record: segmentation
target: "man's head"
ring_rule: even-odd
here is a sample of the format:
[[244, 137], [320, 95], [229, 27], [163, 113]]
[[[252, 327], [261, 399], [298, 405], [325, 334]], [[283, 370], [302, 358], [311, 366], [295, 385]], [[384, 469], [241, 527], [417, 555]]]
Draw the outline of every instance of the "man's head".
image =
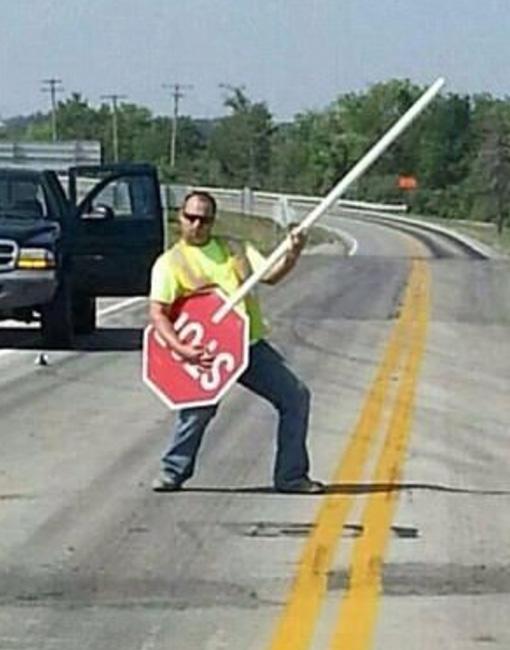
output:
[[211, 237], [211, 231], [215, 220], [216, 210], [216, 201], [209, 193], [200, 191], [193, 191], [185, 197], [179, 216], [181, 235], [182, 239], [188, 244], [196, 246], [202, 246], [207, 244]]

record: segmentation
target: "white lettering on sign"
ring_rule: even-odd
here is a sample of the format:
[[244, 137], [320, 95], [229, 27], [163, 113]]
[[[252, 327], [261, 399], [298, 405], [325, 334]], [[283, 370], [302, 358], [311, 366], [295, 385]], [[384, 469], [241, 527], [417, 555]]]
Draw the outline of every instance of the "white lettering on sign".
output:
[[[183, 364], [183, 368], [188, 375], [195, 381], [199, 381], [202, 389], [209, 391], [213, 391], [217, 389], [221, 383], [222, 379], [222, 370], [228, 374], [232, 373], [235, 368], [235, 360], [232, 354], [228, 352], [221, 352], [214, 357], [211, 367], [207, 369], [200, 368], [198, 365], [185, 362]], [[185, 342], [190, 345], [197, 346], [203, 345], [207, 352], [213, 354], [218, 348], [218, 342], [215, 338], [204, 343], [205, 330], [203, 325], [199, 322], [191, 321], [189, 316], [186, 312], [182, 312], [174, 324], [174, 328], [180, 341]], [[179, 362], [183, 361], [182, 357], [172, 350], [172, 357]]]
[[221, 367], [225, 365], [225, 371], [229, 374], [234, 370], [235, 366], [234, 357], [229, 353], [223, 352], [214, 357], [211, 368], [203, 372], [200, 378], [200, 383], [203, 389], [211, 391], [216, 390], [219, 386], [221, 382]]

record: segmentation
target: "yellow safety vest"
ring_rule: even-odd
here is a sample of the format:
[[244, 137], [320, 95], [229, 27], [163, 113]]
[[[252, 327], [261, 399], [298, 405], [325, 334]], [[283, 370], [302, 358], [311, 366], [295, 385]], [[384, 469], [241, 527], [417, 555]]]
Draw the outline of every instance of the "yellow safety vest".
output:
[[[186, 247], [181, 240], [174, 245], [168, 252], [168, 261], [180, 285], [186, 288], [185, 295], [217, 286], [208, 277], [204, 276], [188, 256]], [[232, 268], [237, 280], [238, 287], [252, 274], [251, 266], [242, 243], [234, 240], [217, 237], [215, 239], [227, 259], [232, 257]], [[252, 342], [261, 338], [265, 332], [265, 327], [259, 302], [257, 298], [253, 293], [248, 293], [238, 307], [248, 314], [250, 321], [250, 338]]]

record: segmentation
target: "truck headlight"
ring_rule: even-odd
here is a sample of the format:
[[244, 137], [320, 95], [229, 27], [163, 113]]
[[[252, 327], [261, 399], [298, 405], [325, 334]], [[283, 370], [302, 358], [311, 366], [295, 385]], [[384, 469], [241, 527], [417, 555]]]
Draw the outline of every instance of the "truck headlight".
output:
[[44, 248], [25, 248], [21, 247], [19, 253], [16, 268], [23, 269], [54, 269], [56, 265], [54, 256], [52, 252]]

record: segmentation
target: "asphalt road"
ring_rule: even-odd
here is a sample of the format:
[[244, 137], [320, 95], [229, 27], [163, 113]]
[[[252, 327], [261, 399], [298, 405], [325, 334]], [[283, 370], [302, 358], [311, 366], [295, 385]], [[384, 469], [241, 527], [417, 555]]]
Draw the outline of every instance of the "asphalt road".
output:
[[102, 316], [98, 333], [79, 340], [75, 351], [49, 351], [47, 365], [40, 365], [37, 334], [31, 329], [3, 327], [0, 338], [0, 650], [321, 650], [336, 649], [474, 650], [484, 648], [508, 650], [510, 599], [510, 483], [508, 474], [510, 351], [510, 262], [503, 260], [481, 260], [436, 237], [418, 243], [414, 236], [377, 225], [331, 218], [329, 224], [350, 232], [360, 242], [356, 256], [346, 258], [339, 247], [325, 246], [304, 256], [291, 278], [261, 294], [271, 325], [271, 338], [310, 386], [314, 395], [310, 440], [314, 475], [330, 484], [328, 494], [316, 498], [273, 494], [270, 483], [275, 421], [270, 408], [237, 386], [226, 398], [203, 446], [196, 475], [180, 494], [157, 495], [149, 491], [172, 417], [140, 381], [140, 330], [147, 318], [143, 300]]

